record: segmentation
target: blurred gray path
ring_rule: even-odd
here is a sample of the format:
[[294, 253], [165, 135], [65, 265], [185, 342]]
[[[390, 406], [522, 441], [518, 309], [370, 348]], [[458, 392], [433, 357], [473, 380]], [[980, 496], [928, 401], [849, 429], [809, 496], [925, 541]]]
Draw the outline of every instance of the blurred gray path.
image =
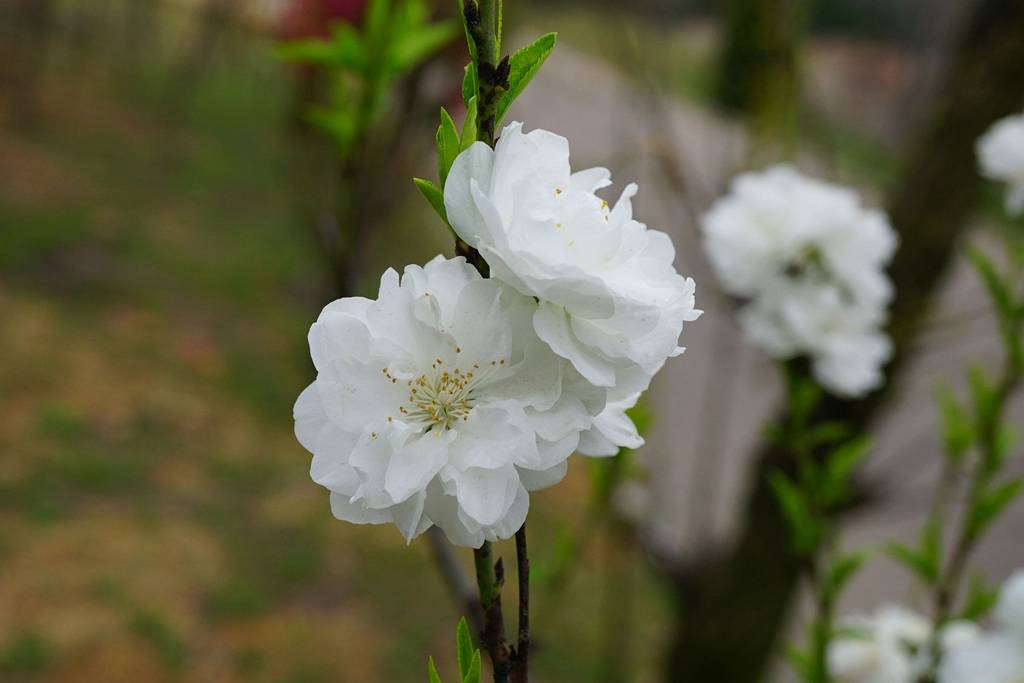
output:
[[[649, 482], [650, 533], [655, 544], [677, 556], [697, 552], [709, 542], [719, 542], [733, 534], [751, 463], [766, 420], [773, 414], [780, 395], [780, 382], [773, 364], [744, 343], [727, 302], [717, 290], [701, 252], [695, 219], [726, 186], [729, 176], [742, 166], [746, 146], [741, 131], [704, 110], [655, 96], [603, 64], [561, 45], [513, 110], [513, 118], [566, 135], [571, 141], [574, 168], [602, 165], [611, 168], [616, 189], [635, 179], [641, 186], [635, 209], [639, 219], [672, 235], [677, 248], [677, 269], [697, 280], [698, 305], [706, 314], [683, 331], [684, 356], [669, 362], [650, 391], [656, 420], [643, 455], [656, 475]], [[980, 284], [961, 258], [947, 278], [941, 297], [898, 385], [895, 398], [874, 426], [875, 446], [866, 472], [882, 487], [882, 501], [849, 522], [845, 536], [852, 545], [877, 544], [893, 538], [911, 541], [925, 516], [939, 468], [939, 431], [933, 398], [936, 385], [946, 382], [964, 395], [967, 367], [979, 362], [995, 370], [1001, 354], [997, 331]], [[1024, 505], [1018, 503], [1008, 517], [995, 528], [979, 554], [979, 563], [993, 580], [1001, 580], [1015, 567], [1024, 566]], [[886, 559], [873, 562], [852, 585], [845, 608], [868, 608], [881, 602], [913, 600], [905, 573]], [[1024, 403], [1018, 395], [1013, 412], [1017, 424], [1024, 427]], [[1015, 469], [1024, 473], [1024, 458], [1016, 458]], [[814, 171], [814, 159], [803, 165]], [[828, 170], [816, 173], [830, 179]]]

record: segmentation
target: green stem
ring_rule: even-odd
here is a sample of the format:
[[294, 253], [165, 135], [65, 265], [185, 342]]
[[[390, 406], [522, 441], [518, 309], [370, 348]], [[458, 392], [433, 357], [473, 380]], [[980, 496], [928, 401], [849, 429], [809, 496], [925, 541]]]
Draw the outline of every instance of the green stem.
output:
[[484, 620], [484, 627], [481, 636], [481, 644], [488, 653], [492, 662], [495, 683], [507, 683], [512, 669], [512, 657], [506, 638], [501, 598], [501, 589], [504, 582], [504, 573], [503, 564], [500, 558], [495, 562], [493, 558], [491, 543], [485, 541], [479, 549], [474, 550], [475, 570]]

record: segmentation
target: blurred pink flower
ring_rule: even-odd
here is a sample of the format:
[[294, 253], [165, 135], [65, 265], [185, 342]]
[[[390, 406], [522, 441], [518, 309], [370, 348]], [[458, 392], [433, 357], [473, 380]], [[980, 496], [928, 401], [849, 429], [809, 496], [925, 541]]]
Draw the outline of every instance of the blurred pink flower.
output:
[[286, 6], [279, 19], [277, 33], [279, 38], [288, 40], [327, 35], [332, 24], [342, 22], [357, 24], [361, 22], [367, 0], [292, 0]]

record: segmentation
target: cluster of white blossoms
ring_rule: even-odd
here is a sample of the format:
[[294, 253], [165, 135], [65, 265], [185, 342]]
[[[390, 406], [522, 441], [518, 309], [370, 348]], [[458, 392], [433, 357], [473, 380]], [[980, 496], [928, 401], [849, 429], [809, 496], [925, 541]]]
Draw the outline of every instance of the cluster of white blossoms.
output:
[[1024, 113], [999, 120], [977, 141], [977, 153], [982, 173], [990, 179], [1007, 183], [1005, 202], [1007, 212], [1012, 215], [1024, 214]]
[[839, 636], [828, 646], [828, 671], [837, 683], [915, 683], [936, 670], [933, 651], [936, 644], [941, 655], [938, 667], [937, 683], [1024, 683], [1024, 571], [1018, 571], [1002, 588], [995, 613], [996, 629], [986, 634], [976, 623], [962, 620], [949, 622], [940, 632], [936, 643], [931, 622], [919, 614], [899, 606], [886, 606], [869, 615], [853, 615], [839, 623]]
[[683, 352], [677, 343], [684, 322], [696, 319], [693, 282], [674, 271], [671, 239], [632, 219], [630, 200], [637, 188], [631, 184], [613, 208], [594, 193], [611, 183], [605, 168], [571, 173], [567, 140], [540, 130], [525, 135], [519, 123], [506, 127], [495, 150], [476, 142], [454, 161], [443, 192], [449, 221], [461, 238], [479, 250], [492, 271], [486, 279], [463, 259], [437, 257], [424, 267], [408, 266], [402, 276], [390, 269], [382, 277], [378, 299], [346, 298], [328, 304], [310, 330], [309, 343], [318, 378], [300, 395], [295, 407], [296, 437], [313, 455], [311, 478], [331, 491], [331, 507], [336, 517], [356, 523], [394, 523], [408, 540], [437, 524], [454, 544], [473, 547], [513, 535], [526, 519], [530, 492], [559, 482], [572, 452], [603, 457], [644, 443], [625, 413], [668, 358]]
[[844, 396], [859, 396], [883, 383], [881, 368], [891, 355], [890, 341], [882, 330], [893, 289], [884, 269], [897, 247], [897, 238], [883, 213], [863, 207], [854, 191], [812, 179], [787, 166], [775, 166], [765, 171], [740, 175], [733, 182], [729, 194], [717, 202], [703, 218], [705, 250], [724, 291], [746, 301], [739, 318], [747, 337], [772, 356], [781, 359], [809, 356], [816, 379], [830, 392]]
[[975, 638], [967, 639], [948, 648], [939, 669], [938, 683], [1024, 683], [1024, 569], [1014, 574], [1003, 586], [995, 613], [996, 628]]

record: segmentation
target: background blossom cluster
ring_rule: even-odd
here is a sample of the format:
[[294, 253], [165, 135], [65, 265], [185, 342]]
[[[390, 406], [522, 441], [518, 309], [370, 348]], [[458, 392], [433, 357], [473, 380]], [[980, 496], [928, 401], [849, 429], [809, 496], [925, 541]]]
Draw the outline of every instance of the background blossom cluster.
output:
[[789, 166], [776, 166], [759, 173], [742, 174], [734, 179], [729, 194], [713, 206], [703, 219], [706, 252], [724, 291], [747, 302], [738, 315], [747, 338], [776, 358], [810, 357], [817, 382], [835, 394], [854, 397], [882, 385], [882, 367], [891, 354], [891, 343], [882, 330], [893, 289], [884, 270], [898, 243], [884, 213], [863, 207], [854, 191], [808, 178]]

